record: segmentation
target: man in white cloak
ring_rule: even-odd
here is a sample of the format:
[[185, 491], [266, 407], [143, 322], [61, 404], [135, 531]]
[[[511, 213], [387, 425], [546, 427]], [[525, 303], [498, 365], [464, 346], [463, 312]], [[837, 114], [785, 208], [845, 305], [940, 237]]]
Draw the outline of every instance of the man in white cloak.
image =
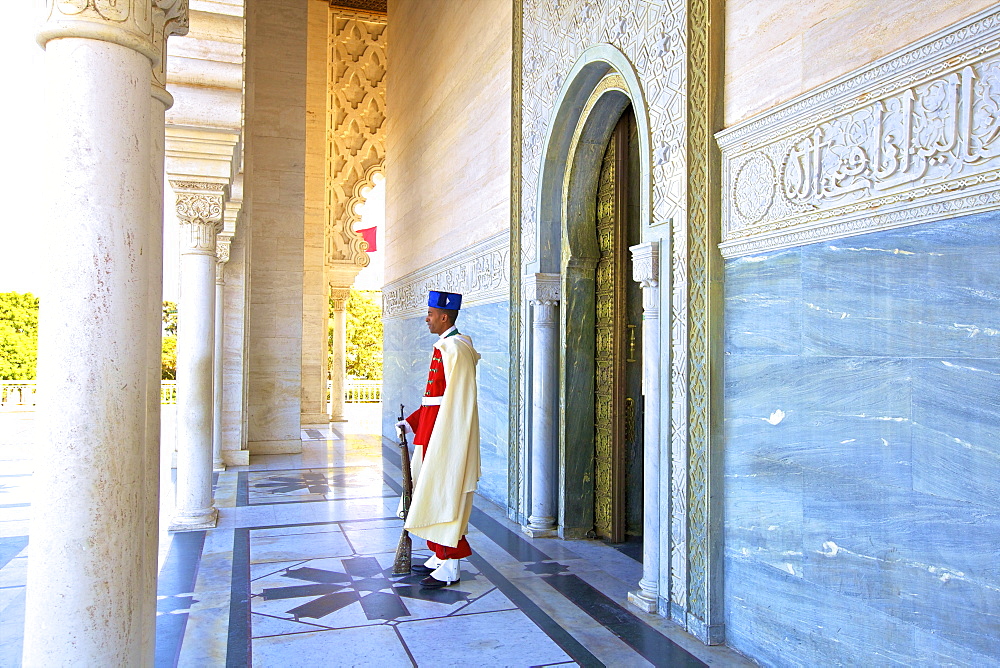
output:
[[412, 534], [424, 538], [433, 554], [423, 565], [413, 565], [413, 572], [427, 576], [420, 582], [424, 588], [440, 588], [460, 581], [459, 560], [472, 555], [471, 547], [465, 537], [473, 504], [473, 497], [480, 474], [479, 431], [476, 377], [476, 366], [480, 358], [469, 337], [459, 333], [455, 325], [462, 298], [461, 294], [431, 291], [425, 320], [431, 333], [440, 335], [435, 343], [425, 392], [420, 408], [397, 425], [413, 433], [414, 455], [412, 464], [414, 484], [413, 496], [404, 527]]

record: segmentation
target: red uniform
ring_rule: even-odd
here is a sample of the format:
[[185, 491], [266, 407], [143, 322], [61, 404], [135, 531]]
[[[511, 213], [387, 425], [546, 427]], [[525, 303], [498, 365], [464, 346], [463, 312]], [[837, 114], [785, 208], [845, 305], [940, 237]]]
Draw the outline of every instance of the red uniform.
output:
[[[423, 405], [406, 418], [414, 433], [413, 444], [423, 448], [422, 455], [426, 456], [427, 448], [440, 408], [440, 403], [436, 405]], [[424, 397], [443, 397], [446, 386], [446, 381], [441, 353], [438, 349], [434, 348]], [[440, 559], [459, 559], [469, 557], [472, 552], [471, 547], [465, 537], [463, 536], [456, 547], [450, 547], [427, 541], [428, 548]], [[456, 329], [447, 336], [458, 333]]]

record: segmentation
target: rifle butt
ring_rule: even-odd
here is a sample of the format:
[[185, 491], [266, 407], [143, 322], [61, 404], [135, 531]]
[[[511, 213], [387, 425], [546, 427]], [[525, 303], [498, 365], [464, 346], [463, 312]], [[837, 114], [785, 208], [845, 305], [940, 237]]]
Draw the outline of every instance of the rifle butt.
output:
[[407, 530], [403, 529], [397, 546], [392, 575], [398, 576], [411, 574], [412, 546], [412, 540]]

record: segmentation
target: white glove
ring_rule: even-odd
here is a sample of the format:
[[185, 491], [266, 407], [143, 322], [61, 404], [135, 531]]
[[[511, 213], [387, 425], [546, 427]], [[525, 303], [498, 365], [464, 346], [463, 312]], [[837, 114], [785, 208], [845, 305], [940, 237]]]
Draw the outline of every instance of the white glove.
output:
[[395, 423], [396, 429], [402, 429], [404, 434], [411, 435], [414, 433], [409, 423], [405, 420], [400, 420]]

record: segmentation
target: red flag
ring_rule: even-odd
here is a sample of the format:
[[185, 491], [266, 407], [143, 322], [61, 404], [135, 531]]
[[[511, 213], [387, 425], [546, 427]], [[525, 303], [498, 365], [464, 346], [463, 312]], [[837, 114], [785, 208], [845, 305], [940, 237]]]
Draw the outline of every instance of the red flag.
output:
[[371, 253], [377, 251], [376, 240], [376, 236], [377, 226], [369, 228], [356, 230], [356, 232], [360, 233], [368, 244], [367, 252]]

